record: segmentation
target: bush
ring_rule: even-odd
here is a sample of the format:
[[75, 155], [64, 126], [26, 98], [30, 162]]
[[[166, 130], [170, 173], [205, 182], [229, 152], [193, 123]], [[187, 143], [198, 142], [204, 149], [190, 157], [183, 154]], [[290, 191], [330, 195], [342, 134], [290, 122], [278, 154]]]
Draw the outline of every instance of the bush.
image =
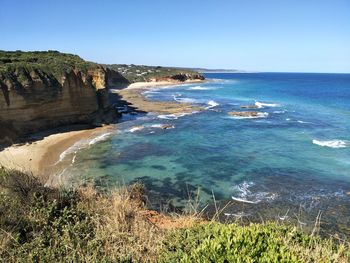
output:
[[331, 240], [325, 240], [302, 233], [291, 227], [283, 225], [278, 225], [274, 223], [260, 224], [252, 224], [248, 226], [241, 226], [234, 224], [229, 224], [212, 223], [194, 226], [193, 228], [176, 230], [169, 235], [164, 243], [164, 248], [161, 258], [161, 262], [349, 262], [350, 258], [349, 247], [344, 245], [337, 245]]
[[[75, 190], [56, 189], [47, 187], [31, 175], [15, 171], [0, 170], [0, 259], [4, 262], [340, 262], [350, 262], [350, 250], [348, 245], [335, 243], [331, 238], [325, 240], [305, 234], [291, 227], [272, 223], [241, 226], [235, 224], [205, 223], [193, 225], [197, 221], [183, 215], [171, 216], [160, 215], [153, 211], [146, 211], [144, 205], [145, 199], [143, 185], [136, 184], [128, 188], [123, 187], [106, 194], [97, 193], [92, 187]], [[156, 214], [153, 220], [146, 214]]]
[[75, 190], [66, 190], [52, 189], [44, 186], [35, 178], [30, 175], [15, 171], [8, 171], [0, 169], [0, 258], [6, 262], [114, 262], [118, 261], [129, 262], [154, 262], [158, 254], [162, 238], [162, 232], [147, 220], [142, 214], [143, 209], [142, 204], [137, 198], [142, 195], [142, 186], [134, 186], [131, 190], [124, 188], [119, 189], [110, 194], [100, 194], [91, 188]]

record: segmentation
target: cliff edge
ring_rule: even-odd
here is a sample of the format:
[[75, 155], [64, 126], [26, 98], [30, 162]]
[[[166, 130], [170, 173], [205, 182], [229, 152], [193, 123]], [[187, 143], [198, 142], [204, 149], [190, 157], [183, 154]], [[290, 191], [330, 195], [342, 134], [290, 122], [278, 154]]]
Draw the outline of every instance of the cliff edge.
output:
[[[10, 144], [22, 136], [46, 129], [71, 124], [89, 124], [96, 125], [113, 122], [117, 119], [118, 113], [111, 104], [116, 102], [116, 98], [110, 98], [114, 95], [109, 92], [110, 87], [121, 89], [133, 82], [142, 80], [151, 82], [176, 80], [180, 82], [193, 79], [204, 79], [204, 77], [196, 72], [192, 71], [158, 67], [130, 65], [123, 67], [116, 65], [101, 65], [96, 63], [85, 61], [76, 55], [61, 53], [57, 51], [36, 51], [32, 52], [14, 51], [0, 51], [0, 144]], [[140, 71], [147, 69], [147, 74]]]
[[23, 52], [19, 51], [11, 52], [0, 51], [0, 142], [6, 142], [11, 143], [20, 136], [41, 130], [74, 123], [91, 124], [108, 123], [114, 120], [117, 112], [110, 107], [108, 89], [111, 86], [129, 82], [122, 75], [115, 71], [103, 67], [95, 63], [83, 61], [79, 56], [60, 53], [56, 51], [38, 52]]

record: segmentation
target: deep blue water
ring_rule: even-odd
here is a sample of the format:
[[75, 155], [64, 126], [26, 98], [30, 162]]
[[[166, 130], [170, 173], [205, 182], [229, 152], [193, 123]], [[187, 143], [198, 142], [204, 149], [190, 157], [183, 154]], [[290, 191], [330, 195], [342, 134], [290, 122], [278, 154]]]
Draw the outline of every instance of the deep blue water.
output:
[[[136, 181], [142, 181], [151, 192], [151, 202], [156, 205], [165, 199], [178, 205], [187, 197], [190, 192], [200, 188], [202, 203], [211, 202], [213, 193], [217, 200], [235, 200], [234, 205], [226, 210], [226, 216], [254, 215], [258, 214], [268, 217], [279, 217], [286, 214], [291, 218], [302, 210], [305, 214], [305, 221], [313, 219], [320, 210], [324, 212], [325, 224], [331, 228], [336, 222], [342, 225], [336, 229], [343, 233], [350, 230], [350, 125], [350, 74], [251, 73], [247, 74], [225, 74], [206, 74], [208, 83], [177, 86], [164, 89], [155, 89], [145, 94], [151, 99], [157, 100], [190, 102], [208, 108], [201, 112], [183, 116], [158, 116], [154, 114], [141, 115], [135, 119], [118, 124], [116, 131], [73, 155], [73, 151], [68, 151], [65, 160], [70, 163], [74, 156], [74, 163], [68, 167], [64, 174], [72, 183], [91, 182], [101, 185], [113, 186], [116, 182], [126, 184]], [[229, 111], [259, 111], [259, 118], [239, 118], [228, 115]], [[175, 128], [166, 130], [158, 129], [156, 124], [171, 124]], [[241, 109], [245, 105], [259, 105], [258, 109]], [[143, 125], [143, 129], [134, 128]], [[77, 176], [83, 171], [83, 176]]]

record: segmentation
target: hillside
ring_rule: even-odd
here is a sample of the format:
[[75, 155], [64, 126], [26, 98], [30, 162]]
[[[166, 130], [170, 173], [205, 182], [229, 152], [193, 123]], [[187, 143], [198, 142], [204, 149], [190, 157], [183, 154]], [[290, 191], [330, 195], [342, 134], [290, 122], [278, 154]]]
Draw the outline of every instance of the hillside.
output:
[[184, 69], [173, 67], [149, 66], [143, 65], [139, 65], [129, 64], [131, 65], [123, 64], [112, 64], [108, 65], [105, 65], [106, 67], [116, 71], [123, 75], [127, 79], [132, 83], [137, 82], [141, 82], [158, 81], [164, 79], [173, 78], [174, 80], [178, 80], [182, 81], [188, 79], [204, 79], [204, 77], [194, 70], [188, 69]]

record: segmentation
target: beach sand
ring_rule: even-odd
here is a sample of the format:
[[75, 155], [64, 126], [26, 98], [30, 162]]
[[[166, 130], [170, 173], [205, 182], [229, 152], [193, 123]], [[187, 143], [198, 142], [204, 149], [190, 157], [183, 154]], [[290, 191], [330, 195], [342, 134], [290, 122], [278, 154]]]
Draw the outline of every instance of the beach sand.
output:
[[54, 165], [59, 159], [61, 153], [78, 141], [84, 139], [92, 138], [104, 132], [110, 127], [107, 126], [89, 129], [70, 131], [48, 135], [37, 141], [19, 145], [13, 145], [4, 149], [0, 153], [0, 165], [10, 169], [16, 169], [25, 172], [29, 172], [36, 176], [45, 180], [52, 174], [56, 172], [59, 168]]
[[[63, 132], [58, 129], [50, 134], [35, 141], [24, 144], [17, 145], [13, 145], [4, 149], [0, 153], [0, 166], [12, 169], [16, 169], [21, 171], [28, 172], [45, 180], [49, 180], [49, 177], [63, 169], [60, 165], [55, 165], [60, 158], [60, 154], [80, 140], [93, 138], [111, 129], [115, 129], [115, 125], [111, 126], [97, 127], [97, 128], [68, 131]], [[111, 91], [118, 94], [135, 108], [141, 111], [168, 114], [187, 113], [201, 110], [202, 109], [187, 103], [149, 101], [142, 93], [148, 89], [157, 86], [163, 86], [178, 85], [190, 83], [202, 82], [204, 81], [197, 81], [175, 82], [164, 81], [160, 82], [142, 82], [134, 83], [123, 89]]]

